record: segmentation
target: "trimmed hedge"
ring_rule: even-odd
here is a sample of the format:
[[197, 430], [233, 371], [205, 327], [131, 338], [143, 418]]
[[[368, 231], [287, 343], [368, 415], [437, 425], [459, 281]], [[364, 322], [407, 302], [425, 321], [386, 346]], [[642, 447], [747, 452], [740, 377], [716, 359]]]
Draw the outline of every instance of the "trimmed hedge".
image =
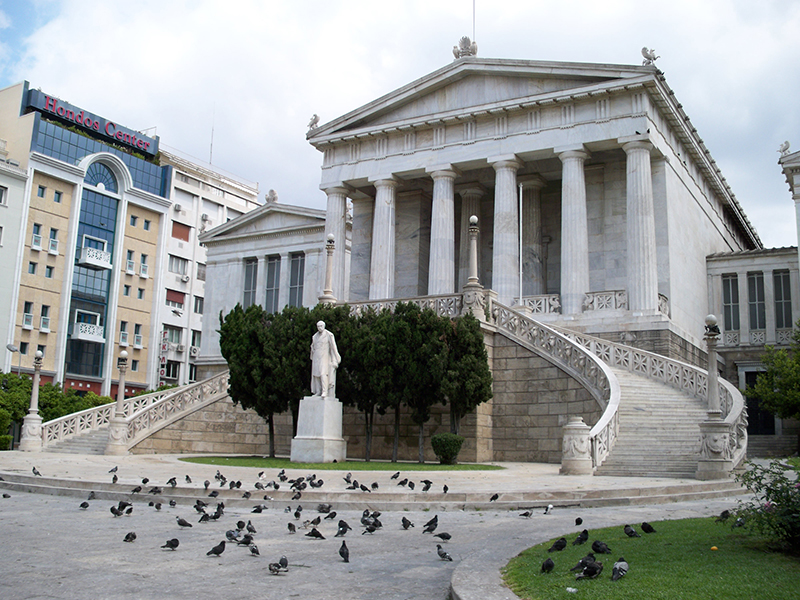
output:
[[448, 433], [435, 434], [431, 438], [431, 444], [434, 452], [441, 464], [457, 464], [457, 457], [465, 438], [459, 435]]
[[11, 450], [11, 446], [13, 438], [13, 435], [0, 435], [0, 451]]

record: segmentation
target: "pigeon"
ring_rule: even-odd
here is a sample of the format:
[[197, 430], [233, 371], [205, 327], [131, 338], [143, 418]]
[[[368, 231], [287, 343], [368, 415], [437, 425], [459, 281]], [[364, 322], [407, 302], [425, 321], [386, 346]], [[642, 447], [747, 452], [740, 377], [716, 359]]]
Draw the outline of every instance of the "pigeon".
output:
[[256, 544], [250, 543], [249, 548], [251, 556], [260, 556], [260, 553], [258, 548]]
[[342, 537], [345, 535], [346, 535], [347, 530], [348, 529], [340, 526], [337, 531], [337, 532], [334, 537]]
[[219, 496], [219, 492], [215, 490], [208, 494], [208, 497], [215, 498]]
[[431, 533], [437, 529], [438, 525], [438, 521], [432, 521], [434, 522], [430, 522], [430, 524], [426, 525], [422, 532], [423, 534], [426, 533]]
[[80, 508], [84, 510], [88, 509], [90, 505], [88, 501], [84, 501], [80, 504]]
[[414, 524], [404, 516], [403, 515], [401, 523], [404, 530], [406, 530], [410, 527], [414, 527]]
[[118, 480], [118, 477], [115, 473], [112, 478], [112, 484], [116, 484]]
[[110, 508], [110, 512], [112, 513], [114, 517], [119, 517], [123, 515], [123, 511], [119, 510], [116, 506], [111, 506]]
[[492, 495], [489, 501], [489, 502], [493, 502], [497, 500], [499, 498], [499, 494], [497, 493], [496, 493]]
[[292, 534], [296, 533], [296, 528], [294, 524], [290, 522], [287, 526], [288, 528], [289, 533]]
[[39, 472], [35, 466], [32, 468], [32, 472], [34, 476], [42, 476], [40, 472]]
[[192, 524], [182, 518], [178, 516], [176, 516], [176, 520], [178, 525], [183, 528], [189, 527], [190, 529], [192, 526]]
[[320, 539], [322, 540], [326, 539], [316, 528], [312, 527], [311, 531], [304, 535], [307, 537], [310, 537], [316, 539]]
[[177, 502], [174, 500], [170, 500], [169, 502], [169, 506], [172, 508], [176, 507], [177, 506]]
[[549, 573], [553, 571], [554, 567], [554, 562], [551, 558], [547, 558], [542, 564], [541, 568], [541, 572], [544, 573]]
[[624, 527], [624, 532], [627, 536], [632, 538], [635, 537], [641, 537], [641, 535], [637, 532], [630, 525], [626, 524]]
[[302, 495], [300, 491], [298, 491], [292, 496], [292, 500], [298, 500], [300, 499]]
[[582, 525], [583, 521], [584, 520], [580, 517], [577, 517], [575, 520], [575, 525], [578, 526]]
[[142, 490], [143, 489], [142, 486], [136, 486], [136, 487], [132, 489], [131, 493], [134, 494], [140, 493]]
[[130, 506], [125, 510], [125, 515], [128, 516], [129, 516], [132, 514], [133, 508], [134, 507]]
[[552, 508], [553, 510], [553, 505], [551, 504], [549, 504], [545, 509], [543, 514], [547, 515], [551, 514]]
[[279, 559], [278, 563], [281, 569], [286, 570], [288, 570], [288, 560], [286, 556], [284, 555]]
[[447, 485], [443, 485], [443, 493], [446, 494], [448, 493], [449, 487]]
[[271, 574], [276, 575], [280, 573], [281, 569], [280, 565], [277, 563], [269, 563], [268, 568]]
[[148, 490], [148, 494], [159, 495], [163, 493], [163, 491], [161, 487], [155, 486]]
[[362, 483], [359, 487], [363, 492], [367, 492], [371, 493], [371, 489], [366, 486], [363, 484]]
[[309, 522], [314, 527], [320, 526], [321, 518], [322, 517], [318, 516]]
[[323, 518], [326, 520], [331, 520], [335, 519], [337, 515], [336, 511], [333, 511], [329, 513]]
[[185, 476], [185, 482], [190, 484], [191, 482], [192, 484], [192, 480], [188, 474], [186, 475]]
[[210, 485], [210, 481], [209, 480], [205, 480], [204, 483], [204, 487], [205, 491], [207, 491]]
[[596, 578], [602, 572], [603, 566], [600, 562], [595, 561], [586, 565], [581, 573], [577, 573], [575, 577], [576, 580], [585, 578], [590, 579]]
[[607, 544], [599, 540], [595, 540], [592, 544], [592, 551], [599, 554], [611, 554], [611, 551], [607, 545]]
[[588, 553], [587, 555], [580, 559], [576, 566], [570, 569], [570, 571], [581, 571], [589, 564], [596, 561], [594, 553]]
[[210, 517], [207, 513], [203, 512], [198, 523], [203, 523], [208, 522], [210, 521]]
[[[179, 546], [179, 541], [176, 537], [172, 539], [167, 540], [165, 544], [160, 547], [162, 548], [166, 548], [173, 551]], [[224, 550], [224, 541], [222, 547], [218, 552], [213, 552], [219, 547], [216, 547], [210, 551], [207, 555], [214, 553], [218, 555]]]
[[346, 483], [351, 484], [352, 482], [352, 475], [349, 471], [344, 478], [343, 478]]
[[449, 541], [452, 537], [451, 534], [445, 532], [441, 532], [443, 533], [436, 534], [432, 537], [436, 537], [439, 538], [443, 541], [445, 542]]
[[246, 526], [246, 531], [247, 529], [248, 533], [254, 534], [258, 533], [256, 529], [252, 524], [250, 520], [249, 519]]
[[743, 517], [738, 517], [732, 526], [732, 528], [743, 527], [745, 524], [745, 518]]
[[236, 531], [234, 530], [227, 530], [225, 534], [228, 541], [233, 542], [237, 542], [239, 541], [239, 537]]
[[116, 466], [114, 467], [107, 472], [109, 473], [117, 473], [118, 469], [118, 466]]
[[379, 485], [378, 482], [373, 482], [370, 487], [371, 487], [372, 490], [376, 490], [379, 489]]
[[332, 506], [331, 504], [322, 503], [317, 506], [317, 511], [320, 513], [328, 514], [331, 512]]
[[407, 487], [413, 491], [415, 488], [415, 484], [413, 481], [409, 481], [407, 485], [409, 486]]
[[565, 549], [567, 545], [567, 539], [562, 537], [555, 542], [553, 544], [548, 550], [548, 552], [561, 551]]
[[253, 535], [247, 533], [240, 539], [235, 542], [239, 545], [249, 546], [253, 543], [254, 539]]
[[655, 533], [656, 531], [652, 526], [652, 525], [647, 522], [642, 522], [641, 527], [642, 531], [643, 531], [648, 534], [651, 533]]
[[453, 560], [451, 556], [444, 550], [440, 544], [437, 544], [437, 553], [441, 560], [446, 561], [452, 561]]
[[342, 528], [346, 530], [352, 530], [352, 529], [346, 521], [342, 519], [343, 520], [339, 520], [338, 525], [339, 528]]
[[132, 542], [136, 540], [137, 536], [135, 532], [131, 531], [126, 534], [123, 540], [125, 542]]
[[361, 533], [363, 535], [367, 533], [372, 534], [377, 530], [377, 529], [378, 528], [371, 524], [367, 525], [366, 524], [365, 531]]
[[343, 539], [341, 547], [339, 549], [339, 554], [345, 563], [349, 563], [349, 550], [344, 540]]
[[614, 563], [612, 571], [612, 575], [611, 580], [616, 581], [623, 577], [629, 570], [629, 566], [624, 557], [620, 557], [617, 562]]
[[297, 510], [294, 513], [294, 515], [295, 519], [299, 520], [301, 516], [301, 511]]
[[88, 496], [87, 500], [93, 500], [97, 497], [96, 496], [94, 491], [90, 491], [90, 493]]
[[588, 530], [584, 529], [576, 538], [573, 542], [572, 545], [581, 545], [587, 541], [589, 536]]
[[398, 479], [400, 475], [400, 473], [399, 471], [395, 473], [389, 478], [392, 480]]
[[397, 483], [398, 486], [406, 486], [408, 482], [408, 478], [404, 478]]
[[237, 520], [236, 527], [237, 525], [237, 530], [240, 532], [245, 529], [246, 525], [244, 521], [242, 520], [238, 521]]
[[264, 485], [260, 482], [257, 481], [254, 485], [255, 489], [264, 491], [265, 489]]
[[7, 499], [11, 497], [10, 494], [6, 493], [3, 493], [3, 498]]
[[423, 483], [424, 487], [422, 489], [423, 492], [427, 492], [429, 491], [431, 487], [433, 482], [429, 480], [422, 480], [421, 483]]
[[224, 540], [207, 552], [207, 557], [212, 555], [216, 556], [220, 556], [224, 552], [226, 543], [226, 541]]
[[177, 486], [177, 481], [175, 477], [173, 477], [169, 479], [166, 484], [169, 485], [174, 488]]
[[718, 517], [716, 518], [715, 522], [726, 522], [727, 520], [731, 515], [730, 511], [726, 509], [722, 511]]

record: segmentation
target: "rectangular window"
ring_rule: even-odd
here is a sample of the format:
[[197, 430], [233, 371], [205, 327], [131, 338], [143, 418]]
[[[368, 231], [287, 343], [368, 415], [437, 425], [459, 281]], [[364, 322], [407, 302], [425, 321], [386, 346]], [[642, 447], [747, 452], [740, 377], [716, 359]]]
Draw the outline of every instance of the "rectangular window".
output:
[[135, 228], [138, 220], [138, 217], [134, 215], [131, 215], [130, 218], [130, 226]]
[[28, 342], [20, 342], [19, 349], [20, 353], [23, 355], [27, 355], [28, 353]]
[[46, 187], [44, 186], [39, 185], [38, 188], [37, 192], [37, 196], [41, 198], [44, 198], [46, 194]]
[[191, 229], [189, 226], [173, 221], [172, 224], [172, 236], [173, 238], [188, 242], [190, 238]]
[[41, 224], [33, 223], [32, 232], [31, 244], [31, 248], [35, 250], [41, 250], [42, 245], [41, 228]]
[[168, 289], [166, 291], [166, 305], [174, 308], [182, 310], [184, 308], [185, 298], [185, 293]]
[[49, 240], [48, 251], [53, 254], [58, 254], [58, 229], [50, 228], [50, 235]]
[[54, 202], [57, 203], [61, 203], [62, 201], [62, 192], [60, 191], [55, 191], [54, 194]]
[[144, 299], [145, 290], [142, 288], [138, 288], [137, 295], [137, 299], [142, 300]]
[[303, 300], [304, 263], [304, 253], [295, 253], [290, 256], [290, 278], [289, 301], [289, 305], [293, 307], [301, 307]]
[[32, 302], [25, 301], [24, 304], [24, 313], [28, 314], [32, 313], [33, 306]]
[[790, 280], [790, 276], [788, 271], [776, 271], [774, 274], [774, 293], [775, 303], [776, 329], [789, 329], [793, 327], [792, 318], [791, 303]]
[[178, 379], [180, 363], [176, 361], [167, 361], [165, 369], [165, 373], [164, 377], [168, 379]]
[[29, 274], [36, 275], [37, 263], [33, 262], [29, 262], [28, 271]]
[[46, 266], [45, 269], [45, 277], [48, 278], [53, 278], [54, 272], [54, 267], [50, 266]]
[[45, 355], [46, 350], [46, 346], [44, 345], [37, 345], [37, 350], [39, 353], [40, 351], [43, 358]]
[[191, 346], [200, 347], [201, 343], [201, 331], [197, 330], [192, 330], [191, 342]]
[[189, 383], [193, 383], [197, 381], [197, 365], [195, 364], [189, 364]]
[[143, 348], [143, 337], [141, 333], [142, 329], [141, 324], [134, 324], [134, 348]]
[[130, 285], [124, 285], [123, 288], [123, 296], [130, 297], [131, 287]]
[[125, 259], [129, 262], [133, 262], [134, 256], [134, 251], [132, 250], [127, 250], [127, 259]]
[[131, 362], [131, 371], [136, 372], [138, 372], [139, 368], [139, 360], [133, 359]]
[[42, 305], [41, 311], [40, 330], [46, 332], [50, 331], [50, 319], [49, 312], [50, 306], [46, 305]]
[[749, 319], [751, 330], [762, 330], [766, 328], [765, 302], [764, 283], [763, 273], [759, 272], [747, 273], [748, 281]]
[[280, 256], [269, 256], [267, 260], [266, 287], [265, 311], [269, 313], [275, 313], [279, 311], [278, 303], [280, 272]]
[[3, 238], [3, 226], [0, 225], [0, 246], [2, 246]]
[[205, 281], [206, 279], [206, 265], [201, 263], [197, 263], [196, 274], [196, 276], [197, 280], [201, 281]]
[[180, 344], [182, 340], [182, 328], [165, 325], [164, 327], [164, 331], [167, 332], [167, 341], [174, 344]]
[[203, 314], [204, 302], [204, 297], [194, 296], [194, 313], [199, 314]]
[[145, 219], [143, 222], [143, 228], [145, 231], [149, 231], [150, 230], [151, 222], [150, 220]]
[[0, 205], [6, 205], [7, 201], [7, 188], [0, 186]]
[[188, 260], [174, 255], [169, 255], [168, 267], [168, 271], [182, 276], [187, 274]]
[[256, 259], [246, 259], [245, 264], [244, 285], [242, 307], [246, 309], [255, 303], [258, 260]]
[[126, 321], [120, 321], [120, 329], [119, 344], [122, 346], [128, 346], [128, 334], [127, 330], [128, 322]]
[[740, 327], [739, 314], [739, 305], [738, 276], [734, 274], [722, 276], [723, 294], [724, 331], [738, 331]]

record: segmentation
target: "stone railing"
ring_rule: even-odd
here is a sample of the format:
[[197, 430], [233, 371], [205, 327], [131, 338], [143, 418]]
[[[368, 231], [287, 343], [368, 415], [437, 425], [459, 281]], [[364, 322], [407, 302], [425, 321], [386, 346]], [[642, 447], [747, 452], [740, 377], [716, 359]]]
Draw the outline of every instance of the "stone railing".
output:
[[225, 371], [204, 381], [171, 390], [156, 401], [143, 406], [139, 409], [126, 416], [128, 450], [153, 433], [180, 418], [188, 410], [215, 401], [228, 394], [229, 372]]
[[[598, 357], [606, 364], [625, 369], [633, 373], [662, 382], [700, 400], [707, 403], [708, 391], [708, 373], [698, 367], [653, 353], [561, 328], [556, 328], [564, 335]], [[734, 469], [745, 459], [747, 444], [747, 415], [743, 395], [732, 383], [720, 378], [718, 381], [720, 402], [723, 420], [728, 426], [730, 456]]]
[[592, 448], [592, 462], [595, 469], [601, 465], [612, 449], [619, 431], [619, 413], [620, 387], [616, 376], [600, 358], [555, 329], [533, 320], [495, 301], [490, 298], [490, 313], [497, 328], [517, 342], [557, 365], [582, 383], [604, 410], [599, 420], [592, 428], [589, 435]]
[[584, 297], [583, 306], [584, 311], [617, 310], [626, 310], [628, 306], [627, 290], [608, 290], [610, 291], [590, 292], [586, 293]]
[[[561, 314], [560, 294], [550, 294], [548, 295], [524, 296], [522, 299], [522, 306], [526, 307], [530, 310], [532, 314]], [[518, 304], [517, 299], [514, 302]]]
[[378, 300], [347, 303], [350, 307], [351, 314], [359, 315], [370, 309], [379, 312], [385, 309], [393, 311], [396, 305], [400, 302], [415, 304], [422, 309], [429, 308], [433, 310], [437, 315], [450, 317], [454, 318], [462, 314], [463, 303], [461, 294], [449, 294], [451, 295], [428, 296], [403, 299], [402, 300], [394, 299]]
[[[114, 412], [115, 403], [112, 402], [58, 418], [42, 424], [42, 446], [44, 447], [81, 434], [107, 426]], [[125, 399], [122, 412], [123, 416], [127, 416], [161, 399], [172, 390], [167, 390]]]

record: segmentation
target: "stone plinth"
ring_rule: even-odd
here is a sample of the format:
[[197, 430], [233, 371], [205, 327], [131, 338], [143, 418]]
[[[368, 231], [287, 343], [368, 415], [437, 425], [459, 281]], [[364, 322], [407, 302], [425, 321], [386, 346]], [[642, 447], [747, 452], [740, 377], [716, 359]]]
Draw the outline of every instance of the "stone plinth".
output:
[[316, 396], [310, 396], [302, 399], [299, 407], [297, 434], [291, 441], [291, 462], [343, 462], [346, 458], [346, 443], [342, 436], [342, 403], [335, 399], [328, 399]]
[[562, 460], [560, 474], [565, 475], [593, 475], [593, 464], [591, 454], [591, 443], [589, 437], [591, 428], [583, 422], [581, 417], [573, 416], [563, 428]]
[[713, 480], [730, 478], [733, 469], [732, 450], [730, 446], [730, 427], [726, 422], [712, 418], [700, 424], [701, 436], [701, 450], [695, 477], [699, 480]]
[[24, 417], [22, 431], [22, 435], [19, 447], [19, 451], [34, 452], [38, 452], [42, 450], [42, 417], [37, 413], [30, 413]]
[[124, 455], [128, 454], [127, 441], [127, 424], [124, 417], [113, 416], [109, 421], [108, 436], [108, 441], [104, 453], [107, 455]]

